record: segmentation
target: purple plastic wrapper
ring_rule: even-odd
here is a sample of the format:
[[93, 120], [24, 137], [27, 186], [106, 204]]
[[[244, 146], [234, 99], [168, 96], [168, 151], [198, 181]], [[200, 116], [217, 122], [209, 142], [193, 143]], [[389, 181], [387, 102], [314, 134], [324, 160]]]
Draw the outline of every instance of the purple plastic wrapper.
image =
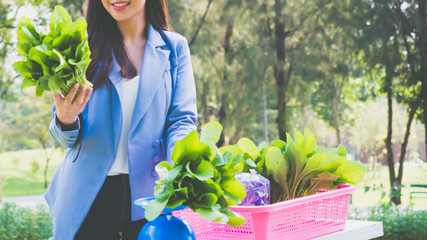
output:
[[235, 176], [236, 180], [237, 180], [245, 186], [246, 192], [246, 196], [243, 200], [239, 205], [248, 206], [255, 206], [266, 205], [270, 204], [270, 181], [266, 178], [256, 173], [256, 171], [250, 168], [250, 173], [241, 173]]

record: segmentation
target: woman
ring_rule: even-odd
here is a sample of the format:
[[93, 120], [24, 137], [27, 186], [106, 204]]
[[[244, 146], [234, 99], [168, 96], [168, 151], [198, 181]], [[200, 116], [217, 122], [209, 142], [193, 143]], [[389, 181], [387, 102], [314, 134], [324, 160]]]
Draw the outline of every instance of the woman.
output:
[[145, 222], [143, 210], [133, 205], [133, 201], [139, 198], [153, 196], [155, 182], [158, 178], [154, 169], [158, 162], [170, 159], [175, 141], [180, 140], [192, 130], [196, 128], [196, 93], [188, 46], [186, 40], [178, 34], [168, 31], [166, 0], [88, 0], [87, 16], [89, 41], [92, 62], [87, 71], [87, 76], [94, 84], [94, 90], [84, 88], [77, 94], [78, 85], [65, 97], [58, 94], [54, 95], [55, 104], [50, 130], [52, 137], [62, 146], [68, 148], [63, 161], [57, 171], [45, 195], [52, 214], [54, 234], [54, 239], [119, 239], [119, 231], [125, 239], [136, 239], [141, 228]]

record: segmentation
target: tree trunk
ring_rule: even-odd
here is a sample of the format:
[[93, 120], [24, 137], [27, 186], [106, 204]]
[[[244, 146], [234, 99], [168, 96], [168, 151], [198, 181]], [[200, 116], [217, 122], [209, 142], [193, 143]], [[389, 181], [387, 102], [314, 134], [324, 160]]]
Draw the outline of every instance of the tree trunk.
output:
[[286, 99], [286, 91], [287, 79], [285, 79], [285, 68], [284, 70], [285, 62], [285, 38], [284, 25], [282, 15], [282, 4], [281, 0], [275, 0], [275, 34], [276, 56], [276, 60], [274, 66], [274, 75], [278, 93], [277, 100], [277, 106], [278, 114], [277, 119], [279, 138], [282, 140], [286, 141], [286, 108], [287, 104]]
[[225, 122], [226, 116], [225, 105], [226, 103], [225, 98], [225, 94], [223, 94], [221, 101], [221, 105], [218, 115], [219, 113], [219, 121], [223, 127], [223, 131], [221, 133], [220, 138], [216, 145], [219, 147], [223, 146], [225, 142], [225, 126], [226, 128]]
[[[422, 86], [422, 92], [423, 98], [422, 102], [423, 108], [423, 116], [425, 135], [425, 152], [427, 157], [427, 79], [423, 79]], [[424, 75], [424, 78], [427, 78], [427, 76]]]
[[[228, 79], [227, 67], [228, 65], [230, 50], [230, 45], [233, 29], [233, 21], [231, 17], [227, 20], [226, 27], [226, 31], [223, 40], [222, 44], [224, 52], [223, 67], [223, 77], [222, 82], [223, 86], [227, 83]], [[221, 99], [221, 103], [219, 113], [219, 121], [223, 126], [223, 130], [217, 143], [217, 146], [220, 147], [224, 145], [225, 141], [225, 137], [226, 127], [225, 122], [227, 115], [226, 107], [227, 105], [226, 93], [224, 90], [222, 93]]]
[[276, 83], [278, 86], [278, 90], [277, 88], [278, 93], [277, 106], [278, 113], [277, 122], [278, 126], [279, 138], [284, 141], [286, 141], [286, 130], [287, 132], [286, 125], [286, 108], [287, 104], [286, 99], [286, 89], [282, 86], [284, 85], [279, 85], [280, 83], [277, 78], [280, 78], [280, 76], [276, 76]]
[[208, 123], [209, 121], [209, 114], [208, 98], [209, 90], [209, 83], [206, 81], [204, 81], [203, 86], [203, 90], [201, 98], [202, 111], [204, 124]]
[[210, 8], [210, 6], [212, 2], [212, 0], [209, 0], [208, 3], [208, 4], [202, 17], [197, 28], [196, 29], [194, 34], [189, 43], [189, 48], [191, 48], [195, 41], [201, 28], [205, 21], [206, 16]]
[[[392, 93], [391, 84], [387, 88], [388, 111], [388, 124], [387, 137], [385, 141], [387, 152], [387, 162], [389, 170], [389, 177], [391, 189], [392, 199], [391, 197], [391, 202], [395, 203], [397, 205], [401, 203], [400, 200], [400, 196], [398, 196], [395, 188], [393, 187], [397, 184], [396, 181], [394, 165], [392, 145], [391, 138], [392, 140]], [[386, 76], [386, 81], [390, 81], [391, 83], [391, 78], [390, 76]]]
[[337, 145], [340, 144], [341, 144], [340, 130], [339, 115], [338, 108], [339, 110], [339, 104], [337, 99], [334, 100], [333, 109], [333, 114], [334, 126], [336, 134], [337, 141]]
[[42, 147], [44, 151], [45, 157], [46, 162], [43, 174], [44, 178], [44, 187], [46, 190], [48, 186], [47, 181], [47, 174], [49, 163], [51, 156], [48, 155], [47, 150], [47, 146], [45, 142], [41, 139], [38, 140], [41, 142]]
[[44, 188], [47, 189], [48, 185], [47, 174], [49, 161], [50, 159], [46, 161], [46, 164], [44, 170]]
[[265, 86], [265, 82], [263, 79], [262, 83], [262, 87], [263, 105], [263, 113], [264, 131], [264, 140], [267, 144], [269, 143], [268, 132], [268, 120], [267, 109], [266, 92]]
[[418, 104], [416, 104], [416, 105], [410, 108], [410, 111], [408, 116], [408, 120], [405, 132], [404, 139], [404, 140], [402, 144], [400, 157], [399, 161], [399, 165], [397, 181], [399, 193], [401, 193], [401, 187], [403, 175], [403, 165], [406, 153], [406, 150], [409, 138], [411, 125], [415, 114], [417, 110], [418, 106]]
[[[425, 152], [427, 157], [427, 75], [426, 77], [427, 72], [427, 68], [426, 66], [426, 70], [422, 70], [420, 75], [423, 79], [422, 80], [422, 91], [421, 89], [422, 96], [422, 100], [421, 100], [423, 108], [423, 116], [425, 135]], [[426, 58], [425, 56], [424, 65], [427, 64], [427, 56]], [[426, 52], [427, 50], [427, 46], [425, 50]]]
[[401, 198], [397, 191], [398, 187], [399, 187], [396, 181], [396, 178], [394, 166], [394, 158], [392, 146], [392, 123], [393, 117], [392, 119], [393, 109], [393, 86], [392, 79], [393, 81], [394, 68], [390, 61], [390, 57], [388, 51], [389, 51], [387, 43], [388, 43], [388, 39], [383, 37], [382, 41], [383, 47], [383, 59], [385, 67], [385, 84], [387, 96], [388, 115], [387, 136], [385, 141], [387, 152], [387, 162], [389, 170], [389, 175], [391, 194], [391, 202], [397, 205], [401, 204]]
[[426, 0], [418, 0], [417, 3], [418, 3], [419, 21], [420, 26], [419, 31], [420, 36], [418, 38], [419, 43], [418, 44], [420, 51], [421, 59], [420, 63], [421, 63], [420, 69], [419, 78], [422, 84], [422, 100], [423, 116], [425, 131], [425, 150], [427, 156], [427, 21], [426, 4]]
[[54, 146], [50, 154], [48, 152], [48, 146], [47, 142], [43, 139], [42, 138], [38, 138], [39, 141], [43, 149], [45, 157], [46, 162], [43, 173], [44, 179], [44, 188], [47, 189], [48, 185], [47, 173], [49, 165], [50, 160], [51, 160], [56, 149], [56, 147]]

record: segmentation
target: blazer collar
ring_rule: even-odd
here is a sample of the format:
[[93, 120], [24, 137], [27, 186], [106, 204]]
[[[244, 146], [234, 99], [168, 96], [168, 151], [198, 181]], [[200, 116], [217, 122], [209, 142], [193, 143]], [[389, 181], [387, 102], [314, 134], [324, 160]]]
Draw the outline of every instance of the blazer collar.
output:
[[148, 40], [154, 47], [158, 47], [166, 45], [166, 44], [163, 39], [160, 32], [155, 29], [150, 23], [148, 26]]
[[[158, 47], [165, 46], [166, 44], [162, 37], [160, 32], [155, 29], [152, 25], [153, 24], [148, 24], [148, 35], [147, 44], [150, 43], [152, 47], [156, 48]], [[112, 83], [116, 86], [120, 82], [121, 78], [120, 73], [120, 69], [117, 62], [113, 51], [112, 55], [113, 61], [112, 68], [110, 72], [109, 77]]]

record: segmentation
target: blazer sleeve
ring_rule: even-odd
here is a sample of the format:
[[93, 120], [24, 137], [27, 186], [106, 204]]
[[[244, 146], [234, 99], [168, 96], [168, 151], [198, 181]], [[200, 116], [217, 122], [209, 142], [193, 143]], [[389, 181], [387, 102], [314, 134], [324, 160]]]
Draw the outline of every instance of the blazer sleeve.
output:
[[193, 130], [196, 130], [197, 115], [196, 92], [194, 77], [190, 56], [190, 51], [186, 39], [184, 37], [177, 48], [177, 70], [175, 85], [172, 95], [171, 104], [168, 115], [166, 119], [166, 148], [167, 160], [171, 161], [174, 145], [176, 141], [180, 140]]
[[77, 129], [66, 131], [62, 129], [58, 119], [57, 118], [55, 105], [53, 108], [53, 118], [51, 122], [49, 127], [49, 131], [56, 143], [65, 148], [69, 148], [73, 146], [75, 144], [79, 134], [79, 132], [81, 128], [80, 117], [78, 118], [77, 123]]

